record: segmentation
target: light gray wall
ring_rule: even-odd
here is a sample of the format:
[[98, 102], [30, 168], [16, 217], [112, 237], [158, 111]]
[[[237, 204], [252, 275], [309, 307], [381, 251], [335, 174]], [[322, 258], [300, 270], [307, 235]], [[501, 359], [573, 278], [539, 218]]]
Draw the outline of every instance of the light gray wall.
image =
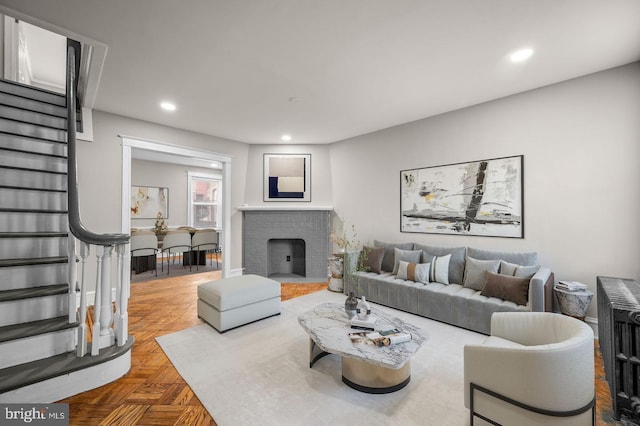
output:
[[[189, 206], [188, 191], [188, 172], [196, 172], [208, 175], [222, 177], [221, 170], [193, 167], [182, 165], [140, 160], [133, 159], [131, 169], [131, 185], [140, 186], [165, 187], [169, 189], [169, 198], [168, 219], [165, 221], [169, 227], [188, 226], [188, 210]], [[150, 227], [154, 226], [156, 219], [139, 219], [131, 218], [131, 227]]]
[[[390, 241], [413, 241], [450, 246], [471, 246], [480, 248], [525, 251], [538, 250], [540, 263], [552, 267], [557, 280], [576, 280], [588, 284], [595, 293], [597, 274], [640, 279], [640, 142], [640, 62], [577, 79], [332, 144], [330, 150], [333, 204], [339, 218], [345, 220], [348, 227], [355, 223], [360, 242], [371, 242], [375, 239]], [[516, 239], [401, 233], [399, 224], [400, 170], [515, 155], [524, 154], [525, 239]], [[595, 299], [586, 315], [596, 317]]]
[[[261, 205], [271, 206], [288, 205], [305, 205], [328, 206], [332, 205], [331, 171], [328, 145], [251, 145], [246, 173], [246, 190], [244, 203], [252, 206]], [[264, 153], [289, 154], [311, 154], [311, 202], [263, 202], [263, 157]]]
[[[117, 135], [123, 135], [165, 143], [190, 147], [225, 154], [232, 157], [231, 174], [231, 205], [235, 206], [244, 203], [245, 182], [249, 145], [242, 143], [159, 125], [95, 110], [93, 114], [94, 142], [79, 142], [78, 149], [79, 189], [81, 216], [86, 226], [94, 232], [108, 233], [121, 232], [121, 191], [122, 157], [121, 139]], [[242, 268], [241, 215], [232, 209], [230, 234], [233, 247], [225, 247], [225, 254], [230, 255], [231, 269]], [[178, 225], [170, 218], [170, 224]], [[170, 192], [170, 203], [174, 193]], [[88, 276], [93, 276], [91, 270]]]

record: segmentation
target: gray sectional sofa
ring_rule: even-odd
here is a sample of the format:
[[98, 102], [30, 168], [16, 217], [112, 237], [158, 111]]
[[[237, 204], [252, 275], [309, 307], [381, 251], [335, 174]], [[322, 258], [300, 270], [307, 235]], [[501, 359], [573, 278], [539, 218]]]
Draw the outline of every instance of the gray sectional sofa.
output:
[[[537, 253], [504, 252], [484, 250], [467, 247], [445, 247], [408, 243], [390, 243], [375, 241], [374, 247], [385, 252], [378, 272], [363, 269], [361, 252], [349, 253], [346, 257], [344, 287], [345, 295], [352, 291], [358, 296], [365, 296], [366, 300], [485, 334], [490, 334], [491, 315], [495, 312], [530, 311], [552, 311], [551, 292], [554, 278], [550, 268], [537, 266]], [[471, 285], [471, 278], [475, 273], [476, 281], [491, 277], [502, 280], [502, 276], [494, 268], [498, 260], [501, 269], [511, 268], [510, 274], [519, 267], [523, 270], [529, 268], [533, 276], [522, 275], [521, 281], [528, 279], [528, 288], [522, 287], [526, 300], [519, 304], [496, 297], [483, 295], [485, 284]], [[403, 269], [408, 265], [414, 269], [427, 262], [438, 264], [437, 258], [448, 260], [448, 276], [440, 274], [439, 280], [448, 280], [448, 283], [436, 282], [418, 282], [408, 279]], [[398, 259], [406, 260], [406, 256], [417, 256], [418, 252], [422, 253], [419, 261], [399, 263]], [[485, 267], [494, 269], [496, 276], [485, 272]]]

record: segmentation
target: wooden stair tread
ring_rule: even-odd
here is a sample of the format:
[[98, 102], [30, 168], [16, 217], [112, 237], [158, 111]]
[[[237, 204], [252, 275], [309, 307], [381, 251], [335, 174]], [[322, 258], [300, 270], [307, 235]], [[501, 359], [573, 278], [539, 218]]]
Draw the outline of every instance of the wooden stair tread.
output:
[[38, 335], [55, 332], [77, 327], [78, 323], [77, 322], [71, 323], [68, 322], [68, 316], [62, 316], [53, 318], [23, 323], [0, 327], [0, 342], [5, 342]]
[[41, 286], [28, 288], [24, 288], [0, 291], [0, 302], [5, 302], [10, 301], [27, 299], [31, 298], [51, 296], [68, 293], [69, 288], [68, 284], [54, 284], [56, 285]]
[[68, 256], [56, 256], [54, 257], [35, 258], [13, 259], [0, 259], [0, 267], [28, 266], [37, 265], [53, 264], [62, 263], [68, 263]]
[[65, 214], [69, 212], [67, 210], [49, 209], [31, 209], [11, 208], [0, 208], [0, 212], [4, 212], [25, 213], [46, 213], [61, 214]]
[[11, 186], [5, 185], [0, 185], [0, 188], [5, 189], [10, 189], [24, 191], [32, 191], [51, 192], [66, 193], [67, 191], [63, 189], [42, 188], [34, 187]]
[[[10, 367], [4, 369], [0, 369], [0, 394], [56, 377], [66, 375], [75, 371], [88, 368], [115, 359], [130, 350], [134, 343], [134, 337], [129, 335], [126, 344], [120, 347], [116, 346], [112, 346], [101, 349], [99, 355], [95, 356], [86, 355], [80, 358], [76, 356], [75, 352], [70, 352], [55, 356], [31, 362]], [[88, 344], [88, 351], [90, 354], [92, 344]]]
[[0, 232], [0, 238], [48, 238], [67, 237], [69, 233], [63, 232]]
[[9, 166], [3, 165], [5, 166], [0, 166], [3, 169], [18, 170], [30, 172], [35, 172], [47, 174], [60, 175], [67, 175], [67, 171], [60, 171], [48, 170], [35, 167], [19, 167]]

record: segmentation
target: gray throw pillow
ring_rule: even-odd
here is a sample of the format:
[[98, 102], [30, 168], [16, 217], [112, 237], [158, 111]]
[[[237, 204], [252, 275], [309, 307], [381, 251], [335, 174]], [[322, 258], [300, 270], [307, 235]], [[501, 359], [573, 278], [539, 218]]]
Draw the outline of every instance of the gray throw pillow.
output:
[[449, 277], [450, 263], [452, 255], [448, 254], [443, 256], [435, 256], [423, 251], [423, 262], [430, 264], [429, 279], [430, 282], [435, 282], [448, 285], [450, 282]]
[[[465, 257], [466, 247], [450, 247], [432, 246], [419, 244], [415, 244], [415, 249], [421, 249], [425, 252], [433, 256], [437, 256], [441, 257], [451, 253], [449, 265], [448, 278], [448, 282], [456, 284], [462, 284], [463, 282], [465, 263]], [[423, 258], [423, 262], [429, 262], [429, 258]]]
[[381, 267], [382, 271], [389, 272], [393, 272], [394, 262], [394, 256], [395, 258], [394, 248], [398, 247], [397, 248], [405, 250], [413, 250], [413, 242], [405, 243], [390, 243], [374, 240], [374, 246], [384, 248], [384, 255]]
[[497, 273], [501, 260], [479, 260], [467, 256], [466, 263], [464, 281], [464, 287], [480, 291], [484, 288], [486, 277], [486, 272]]
[[393, 275], [397, 275], [398, 270], [399, 266], [399, 262], [402, 261], [414, 263], [420, 263], [422, 252], [421, 250], [403, 250], [398, 248], [394, 248], [394, 263], [392, 273]]
[[526, 266], [508, 262], [501, 259], [499, 273], [505, 275], [519, 277], [531, 278], [537, 273], [540, 268], [540, 265]]
[[466, 255], [473, 258], [481, 260], [503, 260], [512, 263], [529, 266], [537, 264], [537, 252], [520, 252], [498, 251], [479, 249], [468, 247], [466, 251]]

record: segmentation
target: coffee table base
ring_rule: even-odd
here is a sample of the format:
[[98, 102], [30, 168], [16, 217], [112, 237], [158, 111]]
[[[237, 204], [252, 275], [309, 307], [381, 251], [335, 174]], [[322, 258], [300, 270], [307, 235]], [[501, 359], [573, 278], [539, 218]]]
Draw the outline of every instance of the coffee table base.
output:
[[342, 357], [342, 381], [349, 386], [358, 391], [375, 394], [383, 394], [397, 391], [405, 387], [410, 381], [410, 361], [406, 362], [403, 367], [396, 369], [388, 368], [373, 364], [350, 357]]

